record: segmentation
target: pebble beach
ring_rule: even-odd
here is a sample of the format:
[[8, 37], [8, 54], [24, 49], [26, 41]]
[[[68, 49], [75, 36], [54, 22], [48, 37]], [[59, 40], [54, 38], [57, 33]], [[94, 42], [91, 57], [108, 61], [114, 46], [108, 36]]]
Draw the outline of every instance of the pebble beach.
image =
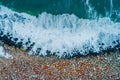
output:
[[76, 59], [76, 57], [68, 59], [59, 58], [55, 56], [45, 57], [29, 55], [24, 51], [20, 49], [16, 49], [13, 47], [8, 47], [7, 50], [12, 56], [12, 57], [7, 59], [3, 58], [0, 58], [0, 80], [120, 80], [120, 52], [118, 51], [114, 52], [106, 53], [99, 55], [94, 56], [94, 55], [85, 56], [77, 57]]

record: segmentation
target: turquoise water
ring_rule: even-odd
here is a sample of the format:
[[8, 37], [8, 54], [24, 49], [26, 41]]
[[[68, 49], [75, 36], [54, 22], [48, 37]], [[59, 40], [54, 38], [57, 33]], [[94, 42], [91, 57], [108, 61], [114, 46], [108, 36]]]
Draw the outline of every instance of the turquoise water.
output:
[[47, 56], [48, 55], [56, 55], [59, 57], [72, 57], [82, 55], [95, 54], [99, 54], [103, 52], [115, 51], [119, 49], [120, 49], [120, 4], [119, 0], [31, 0], [33, 1], [27, 0], [0, 0], [1, 5], [0, 6], [0, 39], [4, 44], [8, 44], [9, 46], [13, 46], [24, 49], [28, 51], [28, 54], [37, 55]]
[[[120, 1], [118, 0], [31, 0], [33, 1], [25, 0], [0, 0], [0, 2], [4, 5], [14, 9], [18, 11], [24, 11], [31, 14], [36, 15], [41, 14], [39, 13], [46, 12], [51, 13], [57, 15], [57, 14], [61, 14], [65, 13], [74, 14], [79, 17], [82, 18], [91, 18], [89, 13], [88, 10], [89, 12], [89, 7], [92, 7], [94, 11], [91, 12], [92, 19], [94, 15], [93, 12], [96, 11], [97, 15], [97, 17], [109, 16], [113, 18], [117, 18], [118, 16], [117, 17], [118, 12], [120, 9]], [[86, 3], [89, 2], [88, 4]]]

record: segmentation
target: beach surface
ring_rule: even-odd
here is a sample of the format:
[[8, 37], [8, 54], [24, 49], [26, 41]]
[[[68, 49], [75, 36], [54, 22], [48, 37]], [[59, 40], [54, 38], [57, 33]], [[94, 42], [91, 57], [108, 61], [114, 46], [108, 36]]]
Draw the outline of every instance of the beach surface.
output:
[[12, 47], [8, 47], [8, 45], [6, 51], [10, 53], [13, 56], [10, 58], [6, 59], [1, 57], [0, 60], [0, 80], [119, 80], [120, 78], [120, 52], [118, 51], [109, 53], [105, 53], [100, 55], [95, 56], [91, 55], [84, 57], [80, 57], [76, 58], [76, 57], [69, 59], [58, 58], [55, 56], [45, 57], [29, 55], [23, 50]]

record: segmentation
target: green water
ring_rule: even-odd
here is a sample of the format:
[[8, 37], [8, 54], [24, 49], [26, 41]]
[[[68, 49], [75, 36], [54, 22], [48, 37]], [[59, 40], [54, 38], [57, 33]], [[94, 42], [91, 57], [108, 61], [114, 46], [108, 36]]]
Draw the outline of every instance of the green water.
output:
[[[1, 3], [6, 6], [13, 9], [18, 11], [21, 12], [25, 12], [29, 13], [33, 15], [37, 15], [43, 12], [46, 12], [57, 15], [57, 14], [61, 14], [65, 13], [74, 14], [81, 18], [88, 18], [89, 15], [88, 10], [88, 5], [86, 5], [86, 1], [88, 0], [0, 0]], [[99, 15], [102, 16], [106, 16], [106, 13], [108, 16], [111, 12], [111, 4], [110, 2], [111, 0], [89, 0], [89, 6], [91, 6], [96, 12], [99, 17]], [[120, 8], [119, 9], [120, 5], [120, 1], [118, 0], [112, 0], [113, 7], [112, 6], [112, 11], [117, 10], [119, 10]]]
[[29, 13], [31, 13], [35, 15], [36, 15], [42, 12], [46, 12], [54, 14], [58, 14], [67, 13], [71, 14], [73, 13], [80, 17], [84, 17], [83, 18], [86, 16], [84, 4], [81, 3], [81, 1], [75, 0], [74, 1], [74, 2], [71, 0], [41, 0], [43, 1], [39, 0], [31, 0], [33, 1], [25, 0], [15, 0], [17, 1], [13, 0], [0, 0], [1, 1], [3, 5], [13, 8], [17, 10], [18, 9], [20, 11], [25, 11]]

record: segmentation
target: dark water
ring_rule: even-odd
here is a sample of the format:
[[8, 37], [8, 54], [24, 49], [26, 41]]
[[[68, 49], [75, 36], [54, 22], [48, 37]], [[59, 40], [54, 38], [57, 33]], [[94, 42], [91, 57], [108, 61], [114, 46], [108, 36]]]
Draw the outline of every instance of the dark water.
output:
[[[118, 18], [119, 20], [118, 16], [120, 8], [120, 2], [119, 0], [31, 0], [32, 1], [28, 0], [0, 0], [1, 3], [6, 6], [13, 8], [18, 11], [24, 11], [34, 15], [37, 15], [43, 12], [46, 12], [51, 13], [57, 15], [57, 14], [61, 14], [65, 13], [74, 14], [79, 17], [82, 18], [92, 18], [99, 17], [110, 16], [111, 18], [119, 21]], [[95, 11], [97, 15], [98, 16], [94, 16], [93, 12]], [[87, 11], [91, 10], [90, 9], [89, 7], [93, 8], [92, 9], [91, 13]], [[88, 1], [88, 5], [87, 2], [87, 1]]]

